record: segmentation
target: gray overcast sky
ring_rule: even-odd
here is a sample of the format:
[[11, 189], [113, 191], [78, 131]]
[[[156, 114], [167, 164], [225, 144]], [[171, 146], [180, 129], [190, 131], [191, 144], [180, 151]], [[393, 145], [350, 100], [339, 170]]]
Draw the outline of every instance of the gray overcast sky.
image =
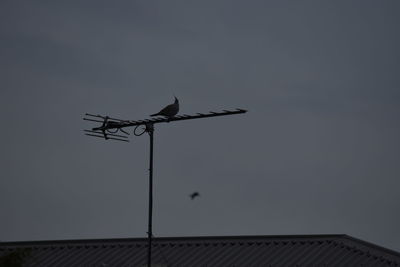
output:
[[[182, 114], [240, 107], [250, 110], [246, 115], [157, 125], [155, 136], [155, 189], [154, 236], [317, 234], [343, 233], [400, 251], [400, 197], [400, 124], [400, 68], [399, 1], [218, 1], [214, 0], [128, 1], [35, 1], [2, 0], [0, 4], [0, 108], [3, 124], [0, 134], [1, 151], [0, 210], [0, 240], [21, 240], [144, 237], [147, 229], [148, 137], [131, 138], [131, 143], [108, 142], [84, 136], [82, 129], [93, 126], [81, 119], [85, 112], [104, 114], [125, 119], [142, 119], [173, 101], [174, 94], [180, 98]], [[197, 189], [202, 197], [191, 202], [187, 195]]]

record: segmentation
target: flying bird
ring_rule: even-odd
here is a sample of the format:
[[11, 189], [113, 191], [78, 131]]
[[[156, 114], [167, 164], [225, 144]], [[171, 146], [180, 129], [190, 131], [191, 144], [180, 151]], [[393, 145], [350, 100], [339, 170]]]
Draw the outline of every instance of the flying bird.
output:
[[175, 116], [179, 111], [179, 101], [175, 96], [175, 101], [174, 103], [167, 106], [157, 113], [150, 115], [151, 116], [164, 116], [168, 118], [171, 118]]
[[197, 192], [193, 192], [193, 193], [189, 195], [192, 201], [194, 198], [195, 198], [200, 196], [201, 195]]

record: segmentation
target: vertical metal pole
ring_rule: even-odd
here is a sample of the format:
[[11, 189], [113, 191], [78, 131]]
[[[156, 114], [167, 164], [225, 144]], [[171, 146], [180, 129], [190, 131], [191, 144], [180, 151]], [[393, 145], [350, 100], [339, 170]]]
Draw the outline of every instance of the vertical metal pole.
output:
[[152, 238], [152, 220], [153, 198], [153, 140], [154, 126], [153, 124], [149, 124], [145, 126], [148, 133], [150, 137], [150, 154], [149, 175], [149, 205], [148, 224], [148, 267], [151, 267], [151, 260]]

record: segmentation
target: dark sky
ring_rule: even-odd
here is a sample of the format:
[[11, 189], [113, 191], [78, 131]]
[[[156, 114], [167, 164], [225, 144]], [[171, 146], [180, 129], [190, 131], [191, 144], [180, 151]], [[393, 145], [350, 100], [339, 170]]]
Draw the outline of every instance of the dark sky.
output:
[[[255, 1], [182, 0], [158, 1], [33, 1], [1, 0], [0, 5], [0, 108], [2, 119], [0, 160], [1, 164], [0, 195], [0, 240], [23, 240], [144, 237], [147, 230], [148, 140], [146, 136], [132, 137], [130, 143], [109, 142], [85, 136], [81, 130], [93, 126], [81, 119], [85, 112], [104, 114], [125, 119], [143, 119], [172, 102], [174, 93], [180, 100], [182, 114], [234, 108], [246, 108], [250, 112], [243, 115], [157, 125], [155, 136], [155, 171], [154, 236], [328, 234], [346, 234], [400, 251], [400, 197], [400, 64], [400, 1]], [[188, 194], [198, 190], [202, 196], [191, 202]]]

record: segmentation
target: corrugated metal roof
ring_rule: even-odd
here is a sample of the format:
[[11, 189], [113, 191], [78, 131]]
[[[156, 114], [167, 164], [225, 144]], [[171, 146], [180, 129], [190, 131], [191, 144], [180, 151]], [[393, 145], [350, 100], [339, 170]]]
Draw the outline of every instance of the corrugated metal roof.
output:
[[[201, 266], [221, 266], [225, 267], [256, 266], [276, 267], [299, 266], [400, 266], [400, 253], [389, 250], [345, 235], [312, 235], [306, 236], [248, 236], [226, 237], [190, 237], [168, 238], [155, 238], [153, 242], [153, 266], [165, 267], [176, 266], [192, 267]], [[147, 246], [147, 238], [127, 238], [125, 239], [71, 240], [51, 241], [15, 242], [0, 243], [0, 256], [9, 254], [17, 250], [27, 252], [26, 266], [40, 267], [53, 266], [90, 266], [94, 267], [129, 266], [146, 266]]]

